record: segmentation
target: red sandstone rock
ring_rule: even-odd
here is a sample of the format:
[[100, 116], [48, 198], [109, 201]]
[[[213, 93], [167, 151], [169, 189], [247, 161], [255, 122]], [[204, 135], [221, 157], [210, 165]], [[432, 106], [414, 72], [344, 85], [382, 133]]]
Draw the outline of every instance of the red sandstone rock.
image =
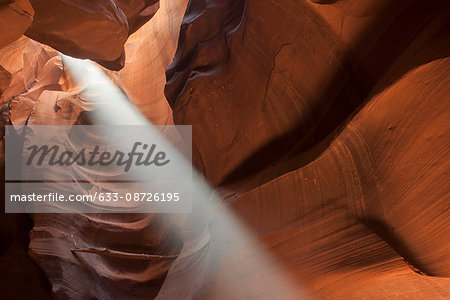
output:
[[25, 34], [31, 38], [48, 45], [68, 55], [83, 58], [88, 58], [96, 61], [110, 69], [119, 69], [123, 67], [124, 59], [123, 46], [129, 34], [135, 31], [153, 16], [158, 7], [157, 1], [135, 1], [131, 3], [122, 0], [117, 3], [112, 0], [96, 2], [90, 1], [49, 1], [33, 0], [31, 3], [35, 11], [34, 21]]
[[0, 48], [1, 48], [18, 39], [27, 29], [30, 25], [33, 19], [34, 11], [28, 0], [17, 0], [13, 1], [3, 0], [0, 3]]
[[[174, 226], [181, 221], [179, 216], [168, 218], [163, 215], [103, 215], [99, 216], [81, 215], [33, 215], [34, 227], [30, 234], [29, 253], [48, 278], [52, 286], [52, 292], [58, 297], [64, 299], [82, 298], [115, 299], [127, 298], [132, 285], [134, 298], [155, 298], [174, 259], [149, 262], [145, 259], [116, 258], [98, 254], [73, 252], [71, 250], [77, 248], [95, 248], [104, 247], [125, 253], [149, 253], [155, 255], [177, 255], [181, 247], [181, 240], [173, 236]], [[24, 37], [22, 44], [4, 50], [4, 66], [8, 65], [13, 54], [17, 65], [13, 73], [13, 82], [2, 96], [2, 100], [9, 103], [9, 116], [13, 124], [73, 124], [77, 119], [81, 111], [89, 110], [89, 103], [79, 95], [83, 88], [75, 85], [61, 63], [60, 58], [55, 51]], [[109, 73], [124, 89], [133, 91], [130, 97], [152, 121], [164, 124], [172, 112], [163, 95], [164, 73], [175, 51], [177, 36], [170, 35], [176, 33], [184, 12], [186, 1], [163, 2], [161, 13], [155, 17], [152, 27], [145, 27], [135, 35], [128, 45], [129, 51], [128, 59], [129, 65], [119, 74]], [[154, 64], [154, 68], [146, 69], [139, 63]], [[157, 35], [161, 44], [149, 44]], [[144, 85], [150, 80], [149, 76], [155, 76], [152, 85]], [[153, 101], [149, 102], [148, 95], [153, 95]], [[127, 281], [126, 285], [116, 283]], [[165, 109], [154, 110], [160, 106]], [[178, 24], [173, 19], [178, 19]]]
[[117, 0], [116, 2], [123, 11], [128, 21], [129, 29], [129, 35], [135, 32], [143, 25], [149, 20], [150, 20], [159, 8], [159, 0], [126, 0]]
[[175, 52], [178, 40], [179, 28], [188, 0], [174, 0], [172, 1], [161, 1], [161, 6], [157, 14], [137, 32], [130, 37], [125, 45], [127, 59], [125, 67], [119, 72], [110, 72], [114, 80], [118, 84], [125, 90], [129, 98], [144, 115], [154, 124], [173, 124], [172, 111], [164, 95], [165, 75], [165, 70], [169, 65]]
[[[342, 15], [354, 15], [368, 23], [342, 41], [341, 33], [322, 18], [311, 5], [309, 1], [287, 1], [281, 5], [270, 1], [245, 1], [245, 9], [242, 1], [218, 1], [214, 6], [208, 1], [192, 1], [189, 6], [182, 26], [178, 51], [167, 73], [166, 95], [174, 111], [174, 123], [188, 123], [194, 125], [194, 139], [213, 141], [213, 143], [195, 143], [199, 153], [197, 159], [201, 160], [207, 176], [214, 184], [234, 181], [257, 172], [288, 152], [295, 146], [297, 151], [306, 151], [317, 145], [340, 127], [345, 120], [367, 101], [384, 74], [420, 32], [426, 37], [426, 26], [431, 32], [429, 38], [435, 41], [442, 39], [448, 13], [444, 1], [427, 2], [413, 1], [407, 3], [389, 5], [390, 14], [380, 16], [380, 10], [384, 9], [385, 3], [372, 1], [365, 6], [354, 1], [345, 1], [325, 6], [321, 11], [324, 15], [327, 9], [334, 10], [333, 5], [347, 9]], [[401, 66], [391, 80], [395, 80], [410, 69], [425, 62], [448, 55], [447, 44], [435, 42], [423, 46], [434, 48], [412, 57]]]
[[[448, 134], [442, 132], [449, 108], [444, 98], [450, 91], [441, 84], [448, 80], [449, 61], [447, 57], [419, 67], [375, 97], [353, 118], [325, 151], [309, 164], [239, 196], [232, 203], [231, 207], [256, 234], [256, 238], [268, 248], [278, 264], [292, 279], [298, 289], [320, 299], [334, 299], [363, 298], [374, 299], [398, 297], [402, 299], [447, 298], [450, 292], [449, 269], [448, 217], [445, 213], [448, 202], [444, 196], [447, 188], [439, 183], [445, 172], [445, 151]], [[253, 280], [255, 269], [248, 261], [254, 254], [245, 249], [253, 249], [245, 244], [224, 260], [213, 290], [206, 299], [222, 298], [225, 290], [231, 291], [228, 297], [235, 298], [247, 293], [265, 299], [265, 293], [276, 292], [276, 288], [265, 288]], [[241, 280], [228, 289], [223, 285], [239, 275]], [[420, 115], [412, 108], [420, 108]]]
[[68, 216], [63, 214], [45, 215], [34, 215], [35, 226], [30, 234], [30, 255], [43, 270], [52, 284], [52, 291], [58, 298], [65, 299], [81, 298], [114, 299], [123, 299], [133, 295], [134, 299], [155, 298], [173, 260], [154, 260], [123, 258], [88, 253], [72, 252], [72, 249], [82, 248], [101, 247], [129, 253], [144, 253], [169, 256], [178, 254], [181, 246], [180, 241], [174, 241], [172, 236], [168, 233], [173, 222], [162, 216], [143, 214], [104, 214], [96, 216], [92, 215], [75, 214]]
[[[182, 25], [177, 53], [167, 72], [166, 96], [173, 110], [165, 102], [162, 89], [163, 73], [174, 53], [180, 19], [187, 1], [162, 1], [160, 11], [126, 42], [126, 60], [120, 47], [126, 37], [154, 12], [137, 0], [94, 4], [96, 19], [77, 8], [69, 13], [79, 12], [85, 26], [104, 22], [103, 33], [95, 45], [83, 45], [87, 40], [59, 44], [80, 56], [102, 60], [109, 55], [103, 65], [116, 68], [113, 60], [125, 61], [125, 69], [109, 74], [148, 118], [156, 124], [192, 124], [194, 135], [194, 163], [225, 196], [220, 202], [226, 209], [208, 210], [203, 218], [196, 209], [182, 232], [175, 226], [179, 221], [159, 215], [35, 215], [29, 252], [52, 285], [52, 292], [61, 299], [84, 298], [110, 299], [134, 298], [183, 299], [299, 298], [328, 299], [445, 299], [450, 297], [450, 274], [447, 173], [450, 65], [448, 28], [449, 8], [444, 1], [348, 1], [191, 0]], [[2, 103], [11, 103], [10, 120], [16, 124], [71, 124], [86, 107], [78, 97], [81, 87], [74, 86], [54, 50], [22, 38], [0, 51], [0, 85]], [[28, 274], [34, 290], [44, 298], [49, 289], [40, 281], [42, 274], [24, 253], [27, 241], [21, 242], [21, 248], [11, 246], [27, 234], [28, 229], [21, 230], [19, 237], [10, 238], [11, 230], [2, 224], [2, 264], [23, 258], [22, 274]], [[70, 251], [75, 247], [140, 253], [179, 256], [175, 261], [154, 262]], [[118, 29], [121, 39], [110, 50], [99, 46]], [[237, 216], [245, 226], [229, 226], [227, 209]], [[268, 261], [258, 260], [263, 251]]]
[[[245, 9], [238, 1], [228, 2], [193, 1], [189, 4], [182, 28], [178, 50], [167, 74], [166, 95], [173, 109], [175, 123], [193, 124], [197, 166], [212, 183], [228, 191], [230, 207], [254, 233], [254, 237], [230, 250], [227, 256], [217, 254], [221, 245], [228, 245], [219, 216], [212, 218], [210, 235], [217, 238], [208, 245], [213, 249], [206, 255], [201, 251], [178, 263], [174, 271], [169, 273], [164, 290], [172, 298], [180, 297], [183, 290], [176, 287], [177, 278], [192, 278], [191, 284], [184, 282], [184, 289], [190, 289], [192, 296], [211, 299], [256, 297], [266, 299], [286, 296], [298, 299], [305, 295], [318, 299], [443, 298], [450, 297], [447, 192], [445, 177], [448, 131], [445, 122], [448, 118], [449, 40], [446, 31], [450, 10], [444, 1], [395, 3], [344, 1], [322, 7], [305, 1], [245, 1]], [[292, 294], [284, 294], [281, 278], [267, 285], [274, 276], [260, 269], [253, 259], [258, 254], [251, 245], [261, 243], [268, 249], [278, 268], [294, 281]], [[191, 270], [197, 264], [196, 270], [210, 269], [214, 283], [199, 284]], [[217, 278], [211, 266], [219, 263]], [[215, 257], [220, 263], [208, 261], [206, 257]]]
[[6, 103], [9, 108], [9, 118], [12, 124], [16, 125], [31, 124], [37, 125], [54, 124], [65, 125], [74, 123], [80, 112], [87, 109], [79, 98], [80, 87], [75, 86], [63, 68], [60, 56], [55, 50], [24, 37], [12, 44], [0, 50], [0, 65], [8, 71], [12, 79], [0, 97], [2, 105]]

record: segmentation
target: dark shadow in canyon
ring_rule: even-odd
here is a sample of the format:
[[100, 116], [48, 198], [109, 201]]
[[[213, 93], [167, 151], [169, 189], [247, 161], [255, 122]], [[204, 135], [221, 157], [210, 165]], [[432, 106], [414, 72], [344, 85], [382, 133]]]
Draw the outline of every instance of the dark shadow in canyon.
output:
[[[413, 69], [429, 62], [449, 56], [450, 39], [446, 31], [450, 24], [450, 10], [444, 1], [416, 1], [404, 11], [385, 29], [383, 33], [363, 59], [363, 63], [356, 63], [354, 58], [350, 53], [343, 59], [340, 70], [324, 88], [318, 97], [312, 103], [319, 102], [319, 99], [331, 99], [325, 108], [321, 106], [316, 106], [316, 121], [310, 129], [308, 135], [301, 135], [302, 122], [285, 134], [274, 139], [256, 151], [234, 170], [227, 175], [219, 185], [224, 186], [231, 186], [239, 181], [261, 173], [268, 174], [257, 184], [262, 184], [291, 171], [302, 167], [316, 159], [330, 144], [344, 127], [373, 96], [383, 91]], [[416, 46], [418, 50], [412, 49], [409, 57], [394, 71], [389, 69], [398, 61], [411, 45]], [[348, 101], [350, 90], [356, 91], [356, 102]], [[347, 78], [344, 86], [337, 85], [343, 78]], [[341, 89], [336, 96], [332, 96], [336, 89]], [[364, 61], [369, 61], [370, 73], [367, 69], [367, 65]], [[246, 190], [252, 188], [256, 185], [246, 186]]]

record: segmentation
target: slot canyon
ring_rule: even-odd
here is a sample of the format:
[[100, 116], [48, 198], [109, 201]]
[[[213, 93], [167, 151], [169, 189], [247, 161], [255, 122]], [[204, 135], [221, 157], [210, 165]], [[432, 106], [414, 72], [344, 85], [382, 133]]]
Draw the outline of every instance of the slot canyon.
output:
[[[449, 145], [450, 137], [450, 2], [443, 0], [113, 0], [0, 0], [0, 69], [2, 200], [7, 201], [8, 168], [21, 169], [20, 163], [11, 163], [6, 128], [57, 126], [70, 128], [84, 125], [135, 124], [136, 120], [163, 128], [191, 125], [192, 135], [188, 143], [194, 184], [201, 192], [194, 193], [190, 212], [84, 213], [10, 213], [3, 204], [0, 220], [0, 299], [208, 299], [450, 299]], [[187, 143], [182, 133], [169, 131], [167, 138], [177, 145]], [[103, 94], [108, 109], [99, 109], [93, 95]], [[85, 180], [73, 175], [69, 182], [93, 185], [98, 178]], [[87, 76], [91, 73], [105, 75], [98, 82]], [[152, 158], [175, 163], [169, 151], [168, 157]], [[111, 175], [99, 169], [95, 176]], [[69, 170], [53, 169], [50, 175]], [[53, 179], [44, 184], [57, 187]], [[123, 103], [108, 100], [123, 97]]]

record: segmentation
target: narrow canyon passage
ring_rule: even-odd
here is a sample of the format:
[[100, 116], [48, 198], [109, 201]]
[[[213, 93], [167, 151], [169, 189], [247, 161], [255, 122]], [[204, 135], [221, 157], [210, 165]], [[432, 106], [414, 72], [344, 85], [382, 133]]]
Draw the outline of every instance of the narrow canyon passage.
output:
[[[118, 0], [98, 1], [38, 0], [0, 0], [0, 69], [2, 196], [5, 203], [0, 219], [0, 299], [422, 299], [450, 299], [450, 260], [448, 162], [450, 79], [450, 5], [443, 0], [374, 1], [341, 0], [333, 1], [293, 0]], [[58, 128], [87, 128], [83, 143], [120, 134], [113, 128], [125, 128], [122, 142], [140, 136], [138, 126], [149, 129], [143, 135], [153, 136], [160, 129], [163, 137], [152, 140], [154, 147], [168, 146], [166, 163], [175, 166], [166, 178], [170, 194], [184, 187], [179, 180], [189, 177], [193, 189], [189, 211], [167, 210], [126, 213], [83, 210], [73, 211], [66, 204], [56, 205], [62, 213], [47, 211], [20, 213], [8, 211], [8, 185], [34, 180], [25, 178], [27, 166], [15, 162], [11, 152], [24, 153], [34, 134], [21, 133], [22, 128], [38, 128], [43, 125]], [[40, 191], [57, 192], [62, 181], [86, 186], [90, 194], [119, 188], [129, 177], [118, 178], [115, 169], [107, 169], [100, 163], [92, 170], [82, 163], [45, 169]], [[25, 138], [23, 145], [7, 148], [10, 130]], [[89, 134], [89, 126], [111, 128], [101, 133]], [[149, 180], [153, 173], [138, 173], [137, 178]], [[76, 139], [72, 136], [62, 144], [74, 146]], [[20, 178], [11, 178], [12, 169], [20, 171]], [[56, 138], [50, 129], [42, 134]]]

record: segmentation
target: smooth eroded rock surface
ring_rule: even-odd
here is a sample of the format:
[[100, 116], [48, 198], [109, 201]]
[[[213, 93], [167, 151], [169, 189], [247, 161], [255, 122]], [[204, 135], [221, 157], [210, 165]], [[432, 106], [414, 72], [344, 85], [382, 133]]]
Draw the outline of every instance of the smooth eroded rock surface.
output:
[[[84, 87], [75, 85], [56, 51], [97, 61], [140, 111], [154, 124], [187, 124], [193, 126], [193, 164], [216, 190], [209, 199], [195, 199], [192, 215], [124, 214], [54, 214], [21, 215], [0, 217], [0, 264], [5, 278], [1, 278], [6, 298], [14, 298], [19, 277], [27, 281], [29, 290], [20, 290], [22, 297], [73, 299], [340, 299], [450, 299], [450, 256], [448, 202], [448, 163], [450, 71], [449, 5], [443, 0], [372, 1], [258, 0], [60, 1], [4, 1], [0, 1], [0, 16], [15, 23], [7, 34], [0, 37], [0, 124], [88, 124], [92, 105], [83, 94]], [[26, 34], [46, 46], [21, 35], [26, 29]]]
[[110, 69], [121, 69], [124, 64], [124, 51], [123, 46], [130, 34], [134, 32], [154, 15], [159, 6], [158, 1], [121, 1], [79, 1], [75, 2], [63, 0], [59, 1], [50, 1], [32, 0], [31, 4], [35, 12], [32, 24], [25, 34], [35, 40], [48, 45], [68, 55], [80, 58], [88, 58], [96, 61]]
[[[182, 247], [182, 242], [175, 227], [183, 220], [178, 216], [139, 214], [124, 214], [98, 215], [34, 214], [33, 227], [30, 233], [29, 256], [24, 251], [20, 252], [37, 271], [21, 269], [22, 274], [31, 277], [30, 284], [42, 297], [51, 293], [61, 299], [125, 299], [131, 296], [135, 299], [146, 299], [156, 297], [170, 267]], [[5, 106], [6, 124], [21, 125], [57, 125], [84, 124], [89, 121], [89, 113], [93, 108], [89, 100], [83, 93], [84, 87], [76, 85], [65, 68], [58, 53], [49, 47], [24, 37], [0, 50], [0, 66], [5, 69], [6, 78], [1, 99]], [[126, 45], [128, 54], [127, 66], [119, 73], [107, 71], [149, 119], [156, 123], [164, 124], [171, 123], [171, 110], [163, 94], [165, 68], [169, 65], [177, 44], [178, 31], [187, 1], [162, 1], [162, 6], [154, 21], [141, 28]], [[107, 254], [71, 251], [72, 249], [107, 249], [122, 253], [160, 255], [170, 259], [152, 259], [129, 257], [115, 257]], [[132, 15], [139, 15], [142, 11], [138, 9]], [[135, 2], [130, 8], [137, 8]], [[14, 249], [5, 246], [9, 252]], [[28, 235], [29, 228], [23, 233]], [[29, 247], [27, 241], [23, 247]]]
[[178, 41], [179, 29], [188, 0], [166, 1], [160, 1], [160, 8], [157, 14], [137, 32], [130, 37], [125, 45], [127, 61], [125, 67], [118, 72], [111, 72], [111, 76], [126, 92], [128, 97], [136, 106], [153, 124], [168, 125], [173, 124], [172, 111], [164, 95], [165, 75], [165, 70], [170, 64], [174, 55]]
[[[201, 288], [195, 278], [188, 285], [195, 296], [210, 299], [257, 297], [262, 299], [311, 297], [320, 299], [447, 298], [450, 294], [447, 189], [446, 184], [448, 124], [449, 67], [450, 41], [446, 32], [450, 10], [444, 1], [410, 1], [399, 3], [383, 1], [283, 1], [248, 1], [190, 1], [182, 26], [177, 53], [167, 72], [166, 96], [173, 109], [175, 123], [193, 124], [195, 160], [197, 166], [213, 184], [225, 190], [226, 204], [253, 233], [252, 237], [229, 248], [227, 255], [219, 255], [220, 248], [231, 244], [218, 213], [210, 223], [211, 241], [206, 254], [201, 251], [179, 263], [173, 273], [169, 272], [165, 291], [173, 298], [180, 297], [183, 291], [174, 283], [195, 275], [188, 267], [197, 264], [197, 270], [210, 270], [212, 281], [206, 280]], [[251, 245], [262, 245], [281, 273], [290, 279], [291, 284], [286, 286], [283, 280], [259, 268], [256, 258], [260, 253]], [[206, 257], [217, 257], [213, 263]]]
[[29, 1], [27, 0], [16, 0], [12, 1], [1, 1], [0, 4], [0, 48], [1, 48], [18, 39], [27, 29], [31, 24], [33, 19], [34, 11]]

